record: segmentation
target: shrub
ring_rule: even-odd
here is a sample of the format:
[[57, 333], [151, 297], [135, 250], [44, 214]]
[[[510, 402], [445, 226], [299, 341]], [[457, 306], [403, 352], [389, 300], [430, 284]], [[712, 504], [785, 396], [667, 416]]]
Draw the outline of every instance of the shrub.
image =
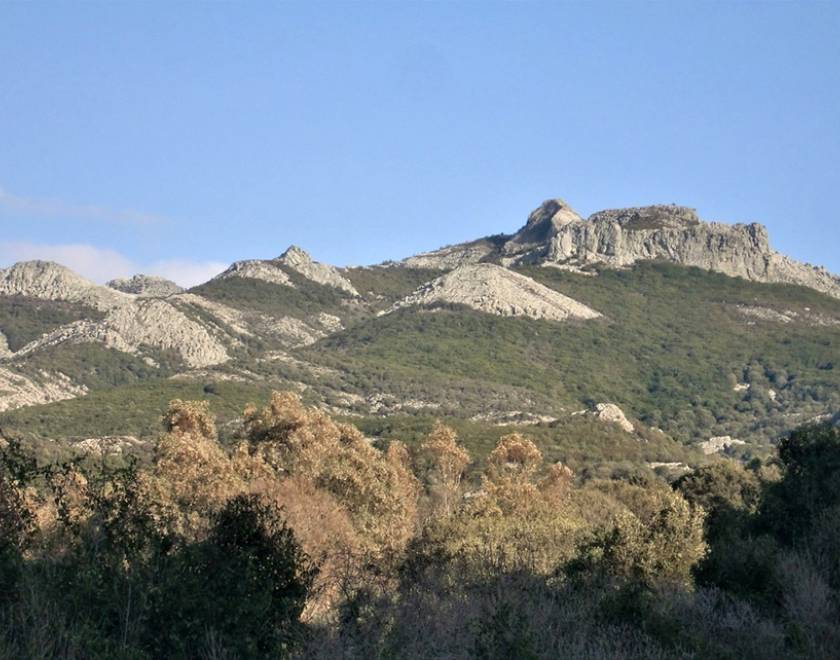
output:
[[211, 635], [222, 648], [241, 657], [288, 656], [303, 632], [299, 620], [316, 573], [307, 556], [301, 549], [277, 507], [265, 504], [256, 496], [241, 495], [232, 499], [214, 518], [213, 526], [206, 540], [186, 547], [168, 560], [158, 590], [154, 593], [147, 633], [151, 636], [147, 642], [159, 657], [193, 657]]

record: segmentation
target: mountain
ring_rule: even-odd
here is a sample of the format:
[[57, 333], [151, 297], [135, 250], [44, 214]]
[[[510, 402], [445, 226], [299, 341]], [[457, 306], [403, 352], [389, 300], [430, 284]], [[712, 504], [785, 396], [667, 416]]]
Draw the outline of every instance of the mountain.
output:
[[506, 265], [539, 264], [577, 270], [597, 265], [624, 267], [642, 261], [659, 260], [701, 268], [753, 281], [802, 285], [840, 298], [840, 279], [823, 268], [797, 262], [771, 249], [766, 228], [758, 224], [726, 224], [701, 221], [693, 209], [674, 205], [665, 205], [600, 211], [584, 220], [560, 198], [545, 202], [531, 213], [525, 226], [513, 235], [483, 239], [408, 258], [400, 263], [410, 266], [449, 268], [470, 263], [496, 261]]
[[[776, 437], [804, 421], [840, 411], [840, 280], [824, 269], [799, 263], [773, 250], [763, 226], [703, 222], [691, 208], [669, 205], [601, 211], [584, 220], [561, 199], [540, 204], [519, 230], [368, 267], [341, 268], [318, 262], [296, 245], [272, 259], [238, 261], [204, 284], [185, 291], [161, 278], [140, 275], [99, 286], [54, 263], [24, 262], [0, 271], [0, 411], [0, 426], [41, 437], [79, 439], [153, 433], [167, 399], [207, 397], [233, 421], [244, 404], [274, 389], [292, 389], [336, 414], [350, 416], [370, 432], [411, 436], [434, 416], [469, 426], [480, 444], [498, 424], [530, 425], [560, 443], [568, 440], [568, 424], [593, 438], [589, 419], [648, 443], [648, 452], [660, 447], [657, 433], [699, 449], [712, 438], [731, 437], [727, 452], [760, 455]], [[653, 462], [683, 461], [671, 446]]]

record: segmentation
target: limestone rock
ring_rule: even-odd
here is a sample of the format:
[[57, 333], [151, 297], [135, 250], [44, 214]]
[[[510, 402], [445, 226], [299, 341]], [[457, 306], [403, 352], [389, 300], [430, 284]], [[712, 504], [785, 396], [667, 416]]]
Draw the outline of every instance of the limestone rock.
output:
[[400, 308], [412, 306], [430, 306], [441, 303], [461, 304], [482, 312], [504, 316], [525, 316], [533, 318], [560, 321], [571, 319], [593, 319], [602, 316], [598, 312], [525, 276], [494, 264], [483, 263], [460, 267], [425, 284], [383, 313], [388, 313]]
[[700, 221], [693, 210], [677, 206], [653, 206], [600, 212], [592, 215], [585, 221], [576, 221], [560, 226], [549, 240], [544, 259], [548, 262], [586, 264], [599, 263], [614, 267], [628, 266], [642, 260], [664, 260], [683, 265], [697, 267], [753, 281], [795, 284], [809, 287], [840, 298], [840, 279], [824, 269], [800, 263], [777, 253], [771, 249], [766, 228], [758, 224], [726, 224]]
[[728, 224], [701, 221], [693, 209], [675, 205], [659, 205], [600, 211], [584, 220], [561, 199], [546, 201], [530, 214], [526, 225], [512, 235], [493, 237], [444, 248], [405, 259], [399, 265], [448, 269], [481, 262], [498, 262], [507, 266], [535, 263], [579, 272], [597, 265], [616, 268], [630, 266], [640, 261], [659, 260], [710, 270], [753, 281], [793, 284], [809, 287], [840, 299], [840, 278], [823, 268], [800, 263], [771, 249], [766, 228], [759, 224]]
[[307, 252], [294, 245], [288, 248], [276, 261], [290, 268], [306, 278], [316, 283], [336, 288], [355, 296], [359, 295], [352, 283], [340, 273], [338, 269], [330, 265], [314, 261]]
[[75, 383], [65, 374], [58, 372], [40, 372], [37, 377], [21, 374], [8, 368], [0, 367], [0, 411], [10, 410], [16, 408], [53, 402], [85, 395], [89, 391], [85, 386]]
[[530, 214], [525, 226], [506, 241], [503, 247], [503, 253], [513, 255], [521, 255], [535, 249], [541, 250], [546, 244], [562, 227], [571, 223], [583, 221], [581, 217], [562, 199], [553, 199], [545, 202]]
[[616, 424], [624, 431], [630, 433], [634, 432], [634, 425], [629, 421], [620, 407], [611, 403], [596, 403], [594, 414], [596, 418], [603, 422]]
[[276, 263], [270, 260], [246, 260], [233, 263], [229, 268], [212, 279], [245, 278], [255, 279], [265, 281], [270, 283], [294, 287], [294, 285], [285, 271]]
[[64, 343], [100, 343], [109, 348], [128, 353], [139, 353], [144, 346], [177, 351], [187, 366], [198, 367], [219, 364], [228, 360], [229, 356], [223, 343], [203, 326], [188, 316], [168, 300], [139, 298], [111, 309], [102, 320], [83, 320], [65, 325], [24, 346], [14, 356], [21, 357], [39, 349]]
[[728, 436], [722, 436], [712, 437], [707, 441], [698, 444], [703, 453], [707, 455], [718, 453], [732, 446], [742, 445], [747, 444], [743, 441], [738, 439], [734, 439], [727, 435]]
[[0, 295], [17, 296], [24, 296], [46, 300], [56, 300], [82, 303], [100, 310], [108, 310], [132, 300], [130, 295], [105, 287], [94, 284], [58, 263], [37, 260], [17, 263], [6, 269], [0, 269]]
[[182, 292], [184, 289], [173, 282], [162, 277], [151, 275], [138, 274], [128, 278], [119, 278], [109, 281], [106, 286], [125, 293], [135, 294], [140, 296], [155, 297], [164, 297]]
[[74, 449], [83, 453], [96, 456], [117, 455], [136, 449], [142, 448], [147, 444], [135, 436], [129, 435], [123, 435], [121, 436], [108, 436], [84, 439], [73, 444]]
[[384, 265], [394, 265], [411, 268], [440, 269], [448, 270], [465, 265], [478, 263], [484, 259], [493, 255], [497, 247], [490, 240], [482, 239], [481, 240], [458, 245], [444, 247], [436, 250], [415, 255], [393, 264], [389, 263]]

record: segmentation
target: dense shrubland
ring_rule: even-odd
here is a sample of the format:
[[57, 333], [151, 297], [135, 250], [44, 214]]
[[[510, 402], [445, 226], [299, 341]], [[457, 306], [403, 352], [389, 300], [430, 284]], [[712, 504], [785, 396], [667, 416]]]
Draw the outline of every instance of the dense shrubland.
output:
[[616, 478], [576, 473], [563, 463], [547, 461], [536, 442], [520, 433], [505, 434], [478, 467], [452, 428], [439, 423], [410, 449], [397, 441], [374, 445], [353, 425], [338, 422], [289, 393], [275, 393], [266, 407], [246, 409], [241, 427], [222, 443], [207, 403], [172, 401], [150, 460], [105, 463], [89, 456], [57, 462], [35, 461], [15, 438], [5, 439], [0, 477], [0, 658], [252, 658], [256, 657], [391, 658], [717, 657], [722, 658], [832, 657], [840, 643], [837, 604], [840, 583], [840, 431], [827, 425], [802, 428], [783, 441], [771, 462], [709, 462], [671, 484], [643, 471]]
[[[659, 427], [683, 445], [726, 434], [749, 443], [738, 450], [761, 454], [772, 448], [768, 441], [827, 411], [840, 408], [840, 369], [837, 364], [839, 301], [803, 287], [757, 283], [666, 263], [646, 263], [622, 270], [605, 270], [594, 277], [539, 266], [520, 269], [524, 274], [605, 314], [604, 320], [561, 324], [524, 318], [505, 318], [455, 306], [434, 310], [404, 309], [380, 317], [376, 314], [439, 272], [398, 268], [349, 269], [345, 273], [364, 296], [355, 299], [289, 272], [295, 288], [240, 277], [214, 280], [197, 288], [195, 292], [240, 310], [254, 327], [254, 337], [239, 337], [229, 349], [232, 359], [203, 376], [204, 381], [168, 380], [170, 373], [184, 370], [173, 355], [143, 349], [163, 368], [150, 367], [137, 357], [90, 345], [62, 344], [7, 363], [36, 381], [41, 371], [62, 371], [92, 389], [88, 397], [1, 412], [0, 427], [52, 439], [126, 434], [145, 435], [155, 432], [168, 399], [202, 396], [201, 387], [212, 386], [215, 409], [238, 416], [244, 403], [273, 389], [304, 388], [311, 401], [374, 417], [381, 412], [469, 419], [489, 413], [524, 411], [563, 419], [596, 402], [613, 402], [647, 427]], [[0, 296], [0, 329], [16, 347], [84, 313], [78, 306]], [[270, 319], [288, 316], [312, 322], [321, 311], [341, 318], [345, 328], [310, 346], [291, 348], [272, 333]], [[224, 323], [198, 306], [183, 304], [180, 310], [201, 323], [224, 327]], [[278, 349], [289, 353], [296, 361], [265, 359]], [[368, 398], [381, 397], [386, 408], [377, 411]]]

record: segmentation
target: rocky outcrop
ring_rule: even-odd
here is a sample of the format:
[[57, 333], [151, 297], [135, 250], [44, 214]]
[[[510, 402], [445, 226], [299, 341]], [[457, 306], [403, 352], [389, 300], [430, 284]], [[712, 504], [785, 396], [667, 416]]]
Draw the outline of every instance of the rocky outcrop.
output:
[[759, 224], [728, 224], [701, 221], [693, 209], [675, 205], [659, 205], [600, 211], [584, 220], [560, 198], [545, 202], [531, 213], [526, 224], [516, 234], [452, 246], [406, 259], [400, 265], [446, 268], [488, 261], [509, 265], [536, 263], [577, 270], [592, 266], [625, 267], [641, 261], [660, 260], [709, 270], [753, 281], [802, 285], [840, 299], [840, 279], [825, 269], [798, 262], [776, 252], [770, 246], [766, 228]]
[[37, 379], [32, 376], [19, 373], [7, 368], [0, 367], [0, 411], [4, 411], [22, 407], [47, 403], [74, 398], [85, 395], [88, 391], [86, 387], [75, 383], [65, 374], [57, 372], [40, 372]]
[[629, 421], [620, 407], [611, 403], [597, 403], [592, 414], [601, 422], [616, 424], [624, 431], [630, 433], [634, 433], [634, 425]]
[[83, 439], [73, 444], [73, 449], [82, 453], [100, 457], [110, 455], [117, 455], [143, 449], [150, 444], [132, 435], [122, 435], [118, 436], [108, 436]]
[[141, 353], [147, 347], [177, 352], [188, 367], [201, 367], [219, 364], [228, 360], [229, 356], [224, 344], [204, 327], [166, 300], [153, 299], [142, 299], [118, 306], [109, 311], [104, 319], [78, 321], [61, 327], [28, 344], [15, 354], [16, 359], [37, 350], [65, 343], [99, 343], [109, 348], [132, 354]]
[[600, 313], [525, 276], [494, 264], [484, 263], [459, 267], [423, 285], [410, 295], [397, 303], [384, 313], [388, 313], [400, 308], [412, 306], [432, 306], [438, 304], [461, 304], [482, 312], [503, 316], [525, 316], [537, 319], [560, 321], [571, 319], [592, 319], [600, 317]]
[[329, 265], [314, 261], [307, 252], [294, 245], [288, 248], [276, 261], [284, 265], [310, 280], [319, 284], [333, 287], [355, 296], [359, 295], [352, 283], [340, 273], [338, 269]]
[[130, 295], [105, 287], [94, 284], [65, 267], [54, 262], [38, 261], [18, 262], [7, 269], [0, 269], [0, 295], [14, 296], [18, 295], [41, 299], [84, 303], [99, 310], [108, 310], [132, 300]]
[[246, 260], [233, 263], [227, 270], [212, 279], [247, 278], [260, 280], [275, 284], [290, 286], [294, 286], [287, 273], [276, 262], [269, 260]]
[[726, 224], [701, 222], [692, 209], [676, 206], [653, 206], [598, 212], [585, 221], [574, 221], [557, 228], [546, 245], [545, 261], [583, 265], [597, 263], [615, 267], [627, 266], [643, 260], [664, 260], [714, 271], [754, 281], [799, 284], [840, 298], [840, 280], [823, 269], [796, 262], [771, 250], [766, 229], [760, 224]]
[[508, 262], [512, 257], [519, 262], [535, 261], [545, 255], [545, 249], [550, 240], [565, 226], [583, 220], [563, 199], [553, 199], [545, 202], [538, 208], [531, 212], [525, 226], [507, 240], [502, 247], [502, 253]]
[[165, 297], [182, 292], [184, 289], [173, 282], [162, 277], [150, 275], [138, 274], [130, 278], [119, 278], [109, 281], [106, 286], [122, 292], [148, 297]]
[[744, 441], [738, 439], [734, 439], [730, 436], [721, 436], [711, 437], [709, 440], [699, 443], [699, 447], [705, 455], [709, 455], [721, 452], [731, 447], [739, 445], [746, 445]]
[[392, 265], [410, 268], [416, 268], [450, 270], [464, 265], [475, 264], [493, 256], [498, 249], [498, 245], [487, 239], [483, 239], [469, 243], [445, 247], [429, 252], [421, 253], [407, 258], [399, 262], [389, 262], [383, 265]]
[[279, 258], [268, 260], [248, 260], [235, 262], [229, 268], [214, 279], [224, 279], [236, 277], [256, 279], [272, 283], [293, 287], [295, 286], [287, 271], [292, 271], [316, 283], [338, 289], [354, 296], [359, 295], [349, 280], [343, 276], [337, 268], [313, 260], [308, 253], [296, 246], [290, 246]]

